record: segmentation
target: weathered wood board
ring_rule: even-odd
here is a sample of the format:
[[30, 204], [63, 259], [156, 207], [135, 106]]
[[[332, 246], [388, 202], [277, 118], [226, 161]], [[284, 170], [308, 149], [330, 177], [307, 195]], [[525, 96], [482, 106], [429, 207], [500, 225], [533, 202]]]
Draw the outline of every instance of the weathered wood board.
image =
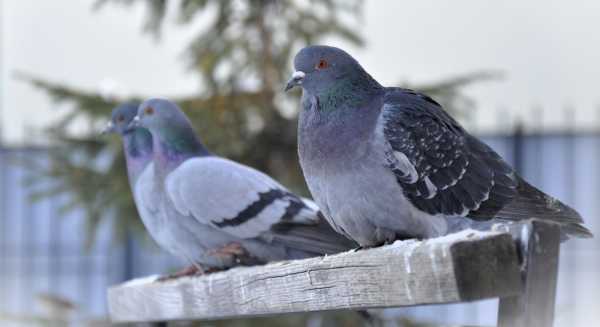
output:
[[112, 287], [108, 292], [109, 311], [111, 319], [115, 322], [167, 321], [172, 320], [201, 320], [313, 311], [393, 307], [435, 303], [447, 303], [516, 295], [523, 289], [516, 246], [510, 234], [497, 232], [480, 232], [469, 230], [459, 233], [424, 241], [398, 241], [393, 244], [377, 248], [308, 259], [274, 263], [263, 266], [237, 268], [204, 276], [190, 277], [157, 283], [153, 278], [140, 279]]
[[516, 236], [522, 258], [522, 278], [524, 282], [524, 291], [519, 295], [500, 299], [498, 315], [498, 327], [548, 327], [553, 326], [558, 270], [561, 234], [559, 225], [534, 220], [511, 228], [511, 233]]

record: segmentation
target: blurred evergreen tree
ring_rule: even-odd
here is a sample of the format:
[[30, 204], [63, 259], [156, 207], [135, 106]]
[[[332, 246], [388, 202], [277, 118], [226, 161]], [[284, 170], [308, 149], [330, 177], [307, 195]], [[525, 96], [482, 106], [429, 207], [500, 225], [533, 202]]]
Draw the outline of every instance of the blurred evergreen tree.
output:
[[[112, 3], [133, 4], [142, 3], [146, 7], [147, 15], [143, 30], [158, 38], [165, 18], [173, 13], [180, 24], [190, 24], [202, 14], [210, 14], [210, 22], [194, 37], [185, 51], [185, 57], [190, 71], [198, 73], [202, 80], [202, 86], [195, 97], [174, 98], [190, 117], [206, 145], [217, 154], [239, 161], [266, 172], [297, 192], [307, 194], [297, 161], [296, 142], [296, 122], [298, 102], [287, 100], [282, 91], [286, 79], [291, 72], [291, 56], [304, 45], [317, 43], [327, 38], [334, 38], [356, 46], [364, 45], [361, 36], [354, 27], [361, 18], [362, 0], [297, 1], [293, 0], [183, 0], [176, 2], [161, 0], [100, 0], [93, 6], [97, 9]], [[39, 177], [52, 176], [57, 182], [34, 193], [34, 198], [68, 192], [71, 196], [70, 201], [62, 208], [65, 212], [80, 207], [87, 213], [90, 233], [94, 231], [99, 222], [111, 214], [116, 214], [115, 235], [120, 236], [130, 228], [141, 229], [128, 185], [120, 143], [116, 137], [102, 139], [96, 134], [109, 118], [110, 110], [120, 102], [143, 99], [116, 99], [103, 97], [96, 93], [46, 81], [33, 76], [21, 77], [48, 93], [56, 103], [69, 103], [71, 111], [48, 129], [47, 133], [56, 146], [51, 148], [50, 165], [44, 164], [35, 167]], [[467, 75], [428, 85], [411, 87], [428, 93], [455, 113], [465, 113], [457, 108], [471, 108], [473, 103], [459, 92], [463, 86], [477, 80], [486, 79], [489, 75], [480, 73]], [[90, 127], [83, 133], [73, 133], [72, 125], [86, 123]], [[34, 178], [30, 181], [33, 185], [42, 178]]]

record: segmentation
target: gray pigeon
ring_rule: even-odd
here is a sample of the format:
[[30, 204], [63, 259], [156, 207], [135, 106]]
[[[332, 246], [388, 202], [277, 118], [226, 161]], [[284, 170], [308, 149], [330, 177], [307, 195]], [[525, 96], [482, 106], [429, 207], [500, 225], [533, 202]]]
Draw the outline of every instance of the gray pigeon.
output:
[[150, 211], [147, 206], [141, 205], [144, 203], [143, 190], [150, 189], [154, 184], [153, 145], [152, 137], [149, 131], [143, 128], [133, 128], [129, 126], [137, 114], [139, 103], [125, 103], [114, 108], [112, 112], [111, 119], [102, 133], [116, 133], [121, 134], [129, 181], [133, 196], [139, 215], [146, 229], [152, 238], [158, 241], [159, 236], [162, 232], [162, 227], [159, 218], [154, 211]]
[[274, 260], [295, 259], [334, 253], [357, 247], [354, 243], [335, 232], [321, 216], [316, 205], [312, 201], [300, 198], [289, 191], [270, 177], [254, 169], [212, 154], [206, 149], [197, 137], [188, 119], [174, 103], [163, 99], [151, 99], [142, 103], [130, 127], [150, 130], [153, 142], [153, 173], [152, 182], [140, 187], [136, 202], [140, 212], [148, 212], [158, 227], [152, 235], [159, 245], [171, 253], [182, 258], [193, 266], [184, 273], [224, 269], [239, 264], [259, 264]]
[[450, 233], [452, 225], [470, 226], [480, 222], [512, 222], [530, 218], [539, 218], [559, 223], [566, 234], [581, 237], [591, 237], [591, 232], [582, 225], [583, 221], [577, 212], [527, 183], [491, 148], [467, 132], [435, 101], [426, 95], [407, 89], [382, 86], [367, 73], [355, 59], [341, 49], [327, 46], [310, 46], [301, 50], [294, 59], [295, 70], [286, 87], [286, 91], [299, 84], [303, 90], [299, 123], [299, 151], [300, 163], [311, 193], [325, 216], [337, 231], [356, 241], [362, 246], [375, 246], [401, 238], [416, 237], [421, 239]]
[[139, 103], [124, 103], [114, 108], [111, 115], [111, 119], [103, 131], [103, 133], [117, 133], [121, 135], [129, 180], [132, 190], [134, 190], [136, 185], [140, 178], [140, 176], [147, 175], [146, 171], [151, 171], [152, 153], [152, 139], [151, 135], [147, 130], [140, 128], [130, 128], [129, 125], [137, 113]]

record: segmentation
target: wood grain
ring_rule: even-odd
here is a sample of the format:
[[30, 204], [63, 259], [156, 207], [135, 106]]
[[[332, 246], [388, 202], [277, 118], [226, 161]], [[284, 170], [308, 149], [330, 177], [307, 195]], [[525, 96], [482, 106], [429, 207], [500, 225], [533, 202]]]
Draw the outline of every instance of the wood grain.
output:
[[460, 302], [495, 297], [504, 297], [518, 294], [522, 288], [517, 249], [510, 234], [497, 232], [480, 232], [469, 230], [460, 233], [425, 241], [398, 241], [394, 244], [372, 249], [301, 260], [280, 262], [262, 266], [237, 268], [204, 276], [182, 278], [164, 282], [155, 282], [153, 278], [140, 279], [110, 288], [108, 292], [109, 311], [111, 319], [116, 322], [168, 321], [173, 320], [201, 320], [327, 310], [378, 308], [416, 305], [420, 304]]

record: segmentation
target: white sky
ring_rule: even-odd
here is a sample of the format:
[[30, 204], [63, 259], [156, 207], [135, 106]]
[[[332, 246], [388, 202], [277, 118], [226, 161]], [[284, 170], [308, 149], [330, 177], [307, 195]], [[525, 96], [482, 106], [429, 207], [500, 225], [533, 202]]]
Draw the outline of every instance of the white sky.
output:
[[[503, 81], [484, 83], [467, 88], [467, 93], [476, 99], [479, 109], [475, 117], [479, 130], [509, 125], [518, 115], [535, 125], [556, 126], [564, 122], [563, 108], [569, 106], [577, 108], [577, 126], [589, 126], [600, 121], [598, 111], [600, 104], [600, 0], [556, 1], [528, 0], [483, 1], [477, 0], [438, 1], [431, 0], [409, 1], [367, 1], [363, 29], [368, 42], [366, 49], [347, 49], [383, 84], [393, 84], [399, 81], [427, 82], [475, 70], [490, 69], [503, 71], [506, 77]], [[35, 137], [24, 131], [43, 126], [56, 116], [55, 107], [44, 94], [13, 77], [15, 71], [29, 72], [42, 77], [87, 89], [111, 88], [111, 84], [121, 91], [152, 96], [163, 96], [192, 93], [198, 89], [197, 76], [185, 72], [181, 53], [186, 42], [192, 34], [169, 23], [160, 43], [140, 33], [143, 15], [143, 7], [124, 8], [110, 4], [98, 12], [91, 11], [93, 0], [68, 1], [1, 0], [1, 61], [0, 99], [4, 140], [13, 143], [37, 143]], [[545, 110], [542, 122], [531, 109], [537, 105]], [[498, 116], [498, 108], [510, 108], [510, 115]]]

